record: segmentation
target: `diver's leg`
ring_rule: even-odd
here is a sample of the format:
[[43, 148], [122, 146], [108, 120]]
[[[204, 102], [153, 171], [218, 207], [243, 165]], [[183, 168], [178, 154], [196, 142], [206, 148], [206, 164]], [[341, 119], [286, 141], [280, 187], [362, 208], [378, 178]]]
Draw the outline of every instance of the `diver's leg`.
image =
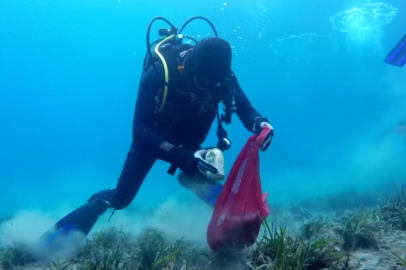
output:
[[41, 237], [40, 241], [46, 245], [50, 251], [55, 249], [56, 245], [59, 249], [63, 245], [63, 241], [74, 232], [80, 232], [85, 236], [88, 234], [95, 224], [99, 216], [103, 214], [108, 208], [113, 208], [117, 210], [121, 210], [129, 205], [137, 193], [143, 181], [156, 160], [148, 154], [132, 146], [129, 151], [116, 188], [107, 189], [96, 193], [89, 198], [87, 203], [70, 213], [59, 221]]
[[129, 151], [124, 165], [121, 173], [116, 187], [114, 190], [114, 194], [104, 191], [102, 192], [106, 192], [106, 201], [110, 203], [111, 207], [117, 210], [121, 210], [128, 206], [132, 201], [138, 192], [143, 182], [156, 160], [156, 158], [152, 156], [147, 152], [142, 150], [138, 147], [132, 146]]

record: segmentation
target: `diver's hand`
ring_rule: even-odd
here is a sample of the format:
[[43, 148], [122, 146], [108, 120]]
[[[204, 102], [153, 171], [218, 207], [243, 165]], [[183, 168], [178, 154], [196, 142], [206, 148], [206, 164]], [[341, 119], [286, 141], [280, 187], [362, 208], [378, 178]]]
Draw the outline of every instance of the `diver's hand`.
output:
[[266, 150], [269, 146], [271, 143], [272, 138], [274, 134], [273, 129], [273, 128], [269, 123], [268, 119], [260, 117], [262, 118], [256, 118], [254, 125], [253, 132], [257, 134], [258, 135], [260, 134], [262, 130], [265, 126], [270, 129], [270, 131], [268, 135], [263, 142], [263, 143], [260, 149], [263, 151], [267, 151]]
[[194, 152], [187, 151], [184, 155], [181, 162], [178, 167], [188, 176], [198, 183], [212, 183], [213, 181], [207, 177], [206, 172], [208, 171], [214, 173], [218, 173], [217, 169], [208, 163], [204, 160], [204, 156], [207, 151], [206, 149], [204, 149]]

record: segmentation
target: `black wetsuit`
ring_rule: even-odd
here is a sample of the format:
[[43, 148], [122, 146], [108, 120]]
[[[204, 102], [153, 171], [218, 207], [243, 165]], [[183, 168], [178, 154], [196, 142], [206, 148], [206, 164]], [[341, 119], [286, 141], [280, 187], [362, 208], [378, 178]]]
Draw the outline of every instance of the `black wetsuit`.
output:
[[[176, 83], [176, 90], [169, 88], [164, 106], [161, 112], [158, 112], [162, 103], [164, 86], [162, 77], [151, 66], [143, 72], [140, 82], [133, 121], [133, 140], [116, 187], [115, 195], [109, 201], [114, 209], [122, 209], [126, 207], [132, 202], [149, 171], [157, 159], [176, 165], [180, 162], [182, 154], [187, 150], [192, 151], [198, 150], [206, 138], [215, 119], [219, 102], [223, 97], [207, 96], [208, 91], [198, 91], [193, 82], [193, 78], [183, 75]], [[234, 74], [232, 75], [229, 85], [224, 87], [220, 92], [234, 95], [237, 115], [247, 129], [252, 132], [256, 117], [262, 117], [253, 107], [241, 89]], [[158, 65], [158, 69], [162, 70], [162, 66]]]
[[[175, 46], [173, 57], [165, 57], [169, 68], [169, 87], [165, 102], [163, 75], [156, 72], [163, 72], [163, 68], [158, 61], [155, 71], [148, 60], [145, 63], [139, 86], [133, 121], [133, 140], [116, 187], [93, 194], [86, 203], [73, 211], [57, 222], [54, 226], [40, 238], [47, 245], [48, 250], [59, 247], [65, 243], [64, 237], [74, 230], [79, 230], [86, 235], [88, 234], [100, 216], [109, 208], [117, 210], [125, 208], [132, 202], [148, 173], [157, 159], [165, 161], [176, 167], [188, 170], [188, 166], [194, 166], [193, 153], [201, 148], [216, 117], [219, 103], [230, 104], [232, 100], [237, 109], [236, 113], [248, 131], [253, 132], [255, 122], [266, 121], [261, 116], [252, 106], [240, 87], [234, 74], [229, 74], [228, 78], [222, 82], [221, 86], [217, 85], [204, 89], [195, 86], [195, 77], [199, 85], [203, 85], [209, 81], [204, 82], [202, 74], [198, 74], [194, 77], [190, 75], [181, 75], [178, 71], [179, 52]], [[222, 188], [221, 184], [193, 184], [194, 188], [178, 179], [179, 183], [193, 191], [197, 196], [210, 205], [214, 205]]]

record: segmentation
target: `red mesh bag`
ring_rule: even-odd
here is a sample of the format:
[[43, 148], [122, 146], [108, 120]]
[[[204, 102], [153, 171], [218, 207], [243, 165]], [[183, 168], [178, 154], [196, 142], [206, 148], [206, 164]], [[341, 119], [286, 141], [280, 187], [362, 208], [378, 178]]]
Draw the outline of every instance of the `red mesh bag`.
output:
[[271, 130], [265, 127], [260, 135], [254, 135], [250, 136], [233, 165], [220, 194], [215, 204], [213, 213], [207, 231], [207, 238], [210, 248], [215, 251], [224, 248], [230, 248], [241, 249], [253, 245], [258, 235], [262, 220], [266, 218], [270, 213], [268, 205], [266, 201], [267, 193], [262, 194], [259, 172], [259, 158], [258, 153], [262, 143]]

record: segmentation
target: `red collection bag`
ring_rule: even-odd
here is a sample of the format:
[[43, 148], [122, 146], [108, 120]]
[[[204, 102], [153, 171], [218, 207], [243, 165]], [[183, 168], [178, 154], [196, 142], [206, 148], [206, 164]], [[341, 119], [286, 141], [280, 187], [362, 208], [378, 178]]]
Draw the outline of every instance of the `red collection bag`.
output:
[[220, 194], [215, 204], [213, 213], [207, 231], [207, 238], [210, 248], [215, 251], [224, 248], [230, 248], [241, 249], [253, 245], [258, 235], [262, 220], [266, 218], [270, 212], [269, 207], [266, 201], [267, 193], [262, 194], [259, 172], [259, 157], [258, 153], [262, 143], [270, 131], [266, 126], [259, 135], [254, 135], [250, 136], [233, 165]]

